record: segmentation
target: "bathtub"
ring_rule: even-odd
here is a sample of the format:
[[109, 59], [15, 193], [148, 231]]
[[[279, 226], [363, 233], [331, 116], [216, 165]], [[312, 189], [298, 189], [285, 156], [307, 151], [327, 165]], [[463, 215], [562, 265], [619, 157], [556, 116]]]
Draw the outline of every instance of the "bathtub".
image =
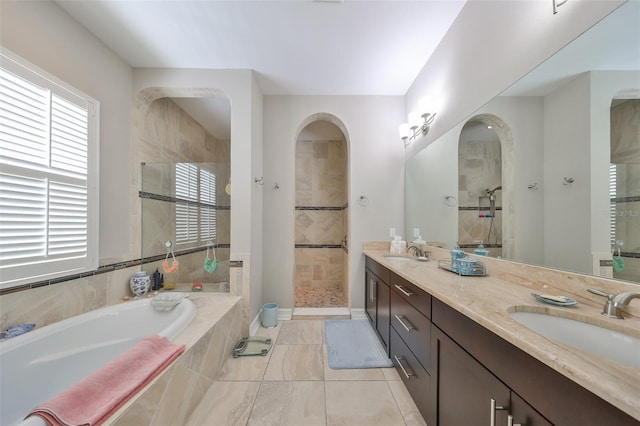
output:
[[[186, 298], [177, 306], [169, 312], [156, 311], [151, 305], [151, 299], [136, 300], [102, 308], [43, 327], [14, 338], [0, 342], [0, 426], [19, 425], [30, 410], [98, 369], [124, 352], [149, 335], [158, 334], [172, 340], [190, 323], [196, 312], [195, 305]], [[33, 416], [25, 424], [45, 424], [40, 418]]]

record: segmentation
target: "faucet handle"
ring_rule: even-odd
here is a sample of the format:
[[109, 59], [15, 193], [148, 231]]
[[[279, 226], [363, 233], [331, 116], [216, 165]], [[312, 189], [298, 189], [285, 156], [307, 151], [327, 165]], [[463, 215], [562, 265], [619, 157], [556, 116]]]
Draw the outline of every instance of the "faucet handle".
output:
[[620, 308], [614, 301], [614, 295], [602, 291], [597, 289], [589, 288], [588, 291], [594, 294], [608, 298], [604, 305], [602, 314], [608, 317], [619, 319], [623, 319], [622, 312]]
[[589, 292], [600, 296], [607, 297], [608, 300], [612, 300], [614, 296], [613, 294], [610, 294], [597, 289], [591, 288], [587, 289]]

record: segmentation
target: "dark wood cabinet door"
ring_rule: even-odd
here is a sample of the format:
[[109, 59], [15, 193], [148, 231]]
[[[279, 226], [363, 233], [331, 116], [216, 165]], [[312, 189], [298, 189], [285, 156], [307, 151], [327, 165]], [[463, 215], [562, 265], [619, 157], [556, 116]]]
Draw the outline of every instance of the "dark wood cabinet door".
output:
[[376, 321], [377, 317], [376, 313], [377, 301], [377, 282], [376, 277], [369, 269], [365, 269], [365, 307], [366, 313], [375, 330], [376, 326]]
[[388, 356], [389, 354], [389, 347], [390, 315], [390, 288], [383, 280], [377, 280], [377, 318], [376, 329], [382, 340]]
[[[495, 415], [495, 425], [506, 425], [510, 398], [510, 389], [501, 382], [465, 351], [437, 328], [433, 326], [432, 335], [432, 346], [437, 353], [436, 357], [437, 371], [436, 376], [437, 404], [437, 425], [442, 426], [457, 426], [466, 425], [491, 426], [491, 417]], [[492, 412], [492, 399], [497, 408]]]
[[513, 418], [513, 425], [530, 426], [552, 426], [552, 423], [549, 422], [525, 401], [516, 394], [512, 392], [511, 395], [511, 407], [510, 411]]

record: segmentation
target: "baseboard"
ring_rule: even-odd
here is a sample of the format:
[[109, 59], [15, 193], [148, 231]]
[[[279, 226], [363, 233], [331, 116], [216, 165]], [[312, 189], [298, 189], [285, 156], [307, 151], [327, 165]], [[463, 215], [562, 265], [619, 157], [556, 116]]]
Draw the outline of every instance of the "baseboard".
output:
[[351, 309], [351, 319], [368, 319], [365, 309], [359, 309], [361, 308], [355, 309]]
[[294, 310], [290, 309], [279, 308], [278, 311], [277, 318], [279, 321], [282, 320], [284, 321], [291, 320], [293, 311]]
[[261, 317], [262, 309], [260, 309], [260, 310], [254, 318], [250, 325], [249, 332], [249, 336], [254, 336], [259, 328], [261, 324]]

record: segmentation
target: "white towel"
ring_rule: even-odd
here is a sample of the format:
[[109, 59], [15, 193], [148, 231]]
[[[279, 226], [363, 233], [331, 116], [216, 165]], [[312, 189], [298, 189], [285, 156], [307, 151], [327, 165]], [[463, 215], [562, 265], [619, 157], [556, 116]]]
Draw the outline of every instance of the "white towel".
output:
[[159, 311], [169, 311], [176, 307], [184, 298], [188, 297], [188, 293], [161, 293], [153, 298], [151, 301], [153, 308]]

